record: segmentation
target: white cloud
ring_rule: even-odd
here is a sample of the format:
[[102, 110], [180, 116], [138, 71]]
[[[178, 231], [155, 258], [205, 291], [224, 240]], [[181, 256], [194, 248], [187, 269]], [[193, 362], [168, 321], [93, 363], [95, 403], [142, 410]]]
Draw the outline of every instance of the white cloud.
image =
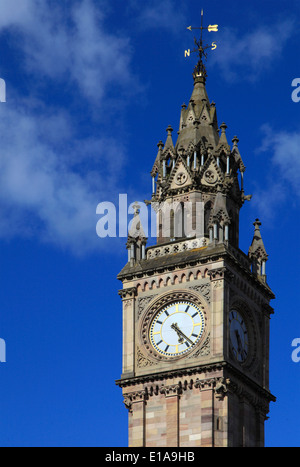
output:
[[45, 0], [0, 0], [0, 31], [6, 30], [11, 31], [16, 45], [22, 49], [24, 65], [28, 73], [38, 74], [40, 79], [44, 75], [56, 81], [66, 79], [75, 84], [84, 96], [99, 104], [109, 86], [116, 85], [127, 92], [133, 87], [137, 89], [139, 85], [136, 78], [131, 72], [131, 62], [132, 52], [129, 38], [119, 36], [109, 31], [105, 23], [104, 9], [105, 1], [82, 0], [69, 2], [67, 7], [59, 2], [54, 3]]
[[[0, 165], [0, 202], [2, 213], [0, 225], [0, 235], [6, 237], [18, 235], [36, 235], [43, 241], [50, 242], [79, 254], [101, 247], [99, 240], [96, 236], [96, 207], [99, 202], [113, 198], [118, 190], [117, 186], [119, 172], [108, 164], [118, 153], [118, 166], [121, 171], [124, 155], [122, 146], [104, 138], [90, 140], [84, 144], [77, 140], [70, 129], [70, 123], [67, 116], [62, 113], [54, 120], [52, 115], [28, 114], [24, 108], [11, 108], [3, 104], [0, 108], [0, 138], [2, 142]], [[52, 132], [65, 130], [73, 139], [72, 148], [56, 141], [45, 138], [44, 130], [49, 122]], [[85, 169], [76, 167], [83, 161], [85, 162]]]
[[294, 189], [297, 196], [300, 196], [299, 188], [300, 184], [300, 130], [288, 132], [289, 131], [278, 131], [274, 130], [268, 125], [264, 125], [262, 129], [264, 133], [264, 137], [262, 145], [260, 149], [261, 152], [269, 151], [272, 155], [272, 162], [274, 166], [280, 173], [280, 178], [289, 184], [292, 189]]
[[[54, 84], [73, 88], [73, 95], [80, 92], [82, 103], [91, 104], [88, 114], [91, 124], [95, 126], [91, 112], [96, 107], [107, 106], [107, 94], [112, 87], [119, 102], [123, 94], [139, 91], [139, 85], [131, 70], [131, 53], [130, 40], [106, 29], [105, 1], [77, 0], [65, 3], [42, 0], [0, 0], [0, 31], [9, 34], [11, 43], [22, 55], [22, 66], [33, 83], [30, 98], [21, 97], [17, 91], [8, 86], [7, 104], [0, 104], [0, 137], [1, 143], [0, 166], [0, 237], [33, 236], [43, 242], [48, 242], [77, 254], [106, 248], [106, 244], [96, 236], [96, 206], [103, 201], [114, 201], [117, 193], [121, 190], [121, 174], [126, 155], [122, 142], [107, 135], [103, 127], [98, 127], [97, 135], [91, 131], [88, 136], [77, 135], [78, 127], [68, 103], [54, 102], [52, 107], [42, 103], [44, 92], [47, 100], [47, 87], [51, 79]], [[40, 88], [36, 94], [37, 82]], [[111, 112], [118, 110], [117, 106]]]
[[211, 63], [217, 64], [221, 68], [224, 78], [229, 80], [241, 78], [251, 80], [255, 80], [267, 69], [279, 58], [288, 40], [295, 30], [295, 21], [287, 19], [286, 20], [271, 26], [273, 27], [263, 26], [259, 26], [255, 29], [244, 34], [239, 31], [226, 28], [220, 30], [218, 34], [218, 47], [215, 52], [210, 55]]
[[184, 27], [185, 21], [185, 5], [183, 4], [179, 5], [178, 2], [171, 0], [152, 0], [150, 5], [145, 3], [141, 9], [141, 5], [140, 0], [130, 0], [130, 7], [136, 10], [138, 20], [142, 28], [150, 29], [161, 28], [167, 29], [174, 33]]
[[279, 209], [287, 202], [299, 203], [300, 193], [299, 194], [300, 178], [300, 127], [298, 131], [277, 131], [273, 129], [268, 125], [262, 126], [263, 136], [263, 140], [261, 146], [258, 150], [258, 154], [263, 154], [269, 162], [269, 171], [263, 188], [256, 188], [252, 204], [255, 209], [267, 220], [272, 221], [277, 214]]

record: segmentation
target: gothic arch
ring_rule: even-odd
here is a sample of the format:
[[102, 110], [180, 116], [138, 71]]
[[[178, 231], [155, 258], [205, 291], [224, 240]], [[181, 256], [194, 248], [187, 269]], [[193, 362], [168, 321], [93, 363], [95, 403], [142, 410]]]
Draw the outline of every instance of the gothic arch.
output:
[[207, 201], [204, 207], [204, 234], [205, 236], [209, 236], [209, 222], [211, 215], [211, 214], [213, 207], [212, 201]]

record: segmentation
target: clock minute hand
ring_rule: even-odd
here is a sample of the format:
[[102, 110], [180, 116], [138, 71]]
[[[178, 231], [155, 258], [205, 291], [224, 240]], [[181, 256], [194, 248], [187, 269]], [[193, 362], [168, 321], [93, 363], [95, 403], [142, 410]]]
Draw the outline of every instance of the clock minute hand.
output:
[[171, 326], [172, 329], [176, 331], [176, 332], [180, 338], [183, 337], [188, 342], [192, 345], [194, 345], [194, 344], [180, 329], [177, 324], [178, 323], [173, 323]]

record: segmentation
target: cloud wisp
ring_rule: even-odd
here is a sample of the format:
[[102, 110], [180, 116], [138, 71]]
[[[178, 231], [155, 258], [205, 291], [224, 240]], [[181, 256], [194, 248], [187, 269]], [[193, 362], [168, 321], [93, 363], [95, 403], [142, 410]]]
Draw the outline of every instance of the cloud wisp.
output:
[[260, 26], [243, 34], [239, 31], [226, 28], [220, 30], [218, 38], [218, 47], [214, 53], [210, 57], [211, 63], [218, 66], [221, 70], [224, 78], [230, 81], [239, 79], [255, 81], [260, 77], [262, 73], [269, 69], [281, 55], [289, 39], [295, 31], [295, 20], [287, 19], [271, 27], [265, 26]]
[[256, 190], [256, 195], [253, 199], [253, 206], [260, 211], [261, 215], [270, 220], [274, 220], [274, 216], [277, 215], [279, 207], [292, 200], [297, 205], [300, 201], [300, 195], [299, 191], [300, 181], [300, 161], [299, 157], [300, 151], [300, 131], [276, 131], [267, 124], [262, 127], [263, 138], [261, 146], [257, 151], [259, 155], [263, 154], [270, 158], [270, 168], [267, 180], [265, 182], [265, 188]]
[[[51, 81], [72, 90], [74, 96], [80, 94], [83, 107], [100, 109], [107, 104], [106, 96], [112, 87], [117, 88], [119, 99], [137, 90], [138, 84], [131, 70], [131, 55], [130, 40], [107, 31], [105, 20], [105, 1], [75, 0], [68, 5], [42, 0], [12, 0], [8, 2], [1, 0], [0, 32], [8, 35], [15, 51], [22, 54], [20, 66], [26, 79], [39, 84], [37, 93], [35, 85], [30, 90], [30, 98], [21, 97], [19, 89], [10, 88], [7, 103], [0, 106], [0, 136], [1, 142], [0, 165], [0, 204], [1, 208], [0, 233], [1, 237], [30, 236], [78, 254], [102, 249], [96, 234], [96, 206], [103, 199], [113, 198], [120, 188], [120, 174], [127, 155], [123, 143], [110, 136], [98, 120], [94, 120], [87, 109], [86, 118], [92, 122], [89, 134], [81, 133], [79, 121], [85, 116], [73, 114], [74, 108], [63, 99], [49, 105], [47, 87]], [[118, 164], [113, 163], [117, 154]]]
[[119, 86], [120, 90], [127, 92], [133, 84], [138, 85], [137, 81], [131, 71], [132, 52], [129, 38], [109, 32], [105, 19], [105, 1], [96, 2], [89, 0], [67, 2], [68, 6], [59, 2], [54, 3], [47, 0], [0, 0], [1, 13], [0, 26], [0, 32], [6, 31], [11, 34], [11, 39], [16, 48], [21, 48], [23, 55], [23, 62], [26, 72], [40, 79], [44, 77], [57, 81], [67, 81], [76, 86], [83, 97], [99, 104], [109, 86]]
[[[0, 225], [0, 235], [6, 237], [17, 236], [38, 236], [41, 241], [52, 243], [64, 249], [69, 249], [78, 255], [101, 247], [96, 241], [95, 227], [96, 223], [96, 206], [99, 201], [113, 196], [117, 191], [118, 173], [110, 169], [110, 161], [118, 154], [120, 169], [124, 155], [121, 145], [116, 146], [115, 142], [102, 137], [90, 139], [83, 144], [72, 132], [68, 118], [63, 112], [55, 117], [45, 114], [30, 115], [22, 108], [11, 109], [1, 106], [0, 111], [0, 138], [2, 142], [0, 164], [0, 201], [2, 213]], [[47, 138], [41, 128], [48, 128], [53, 132], [59, 133], [65, 131], [67, 136], [58, 141]]]

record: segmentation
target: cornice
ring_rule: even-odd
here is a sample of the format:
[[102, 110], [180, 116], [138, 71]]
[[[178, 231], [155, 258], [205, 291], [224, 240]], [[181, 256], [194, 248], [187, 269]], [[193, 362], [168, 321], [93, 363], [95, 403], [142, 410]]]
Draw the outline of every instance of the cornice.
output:
[[[167, 397], [180, 396], [185, 390], [194, 388], [200, 391], [213, 390], [217, 399], [222, 400], [230, 394], [235, 394], [242, 400], [248, 400], [257, 410], [262, 412], [266, 416], [269, 410], [269, 402], [276, 402], [276, 398], [266, 389], [262, 387], [228, 363], [224, 361], [208, 365], [204, 365], [188, 369], [174, 370], [151, 375], [130, 378], [116, 381], [117, 385], [123, 388], [124, 403], [130, 411], [134, 402], [146, 402], [151, 396], [161, 394]], [[204, 375], [203, 379], [200, 374]], [[137, 389], [133, 389], [136, 385]]]
[[162, 381], [169, 379], [179, 378], [191, 376], [203, 373], [208, 373], [220, 371], [227, 366], [227, 362], [218, 362], [216, 363], [208, 364], [194, 367], [175, 369], [170, 370], [146, 375], [142, 375], [133, 377], [116, 380], [116, 385], [123, 388], [131, 386]]
[[[229, 266], [233, 267], [240, 274], [254, 286], [260, 290], [262, 294], [270, 300], [275, 298], [275, 295], [267, 284], [263, 282], [250, 271], [250, 264], [246, 255], [240, 250], [236, 250], [224, 243], [223, 244], [209, 245], [206, 247], [168, 255], [161, 257], [153, 258], [140, 261], [139, 263], [132, 267], [127, 265], [118, 275], [118, 279], [122, 281], [139, 279], [143, 277], [150, 277], [156, 274], [161, 274], [173, 271], [179, 269], [194, 267], [224, 260], [227, 260]], [[227, 270], [224, 274], [225, 279], [231, 280], [234, 276], [234, 272]], [[213, 269], [210, 274], [213, 281], [216, 270], [217, 269]]]
[[137, 290], [136, 287], [130, 287], [132, 288], [127, 288], [119, 290], [118, 294], [123, 300], [126, 299], [130, 299], [134, 298], [137, 294]]

